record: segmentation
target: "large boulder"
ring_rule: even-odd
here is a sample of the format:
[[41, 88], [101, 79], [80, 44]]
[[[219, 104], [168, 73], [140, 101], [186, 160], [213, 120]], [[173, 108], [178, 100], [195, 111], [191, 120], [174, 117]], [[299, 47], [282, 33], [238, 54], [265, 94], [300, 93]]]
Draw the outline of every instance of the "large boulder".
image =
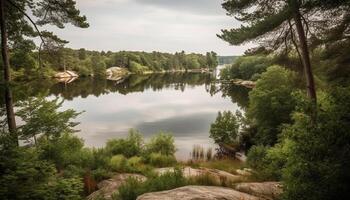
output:
[[186, 186], [171, 190], [159, 192], [149, 193], [144, 194], [138, 197], [137, 200], [244, 200], [259, 200], [260, 198], [231, 189], [227, 188], [210, 186]]
[[[206, 175], [210, 176], [213, 180], [219, 184], [221, 183], [224, 184], [229, 184], [243, 181], [247, 178], [246, 177], [239, 175], [234, 175], [230, 173], [223, 171], [215, 169], [201, 168], [199, 168], [183, 167], [182, 170], [184, 177], [189, 178], [193, 178], [199, 176]], [[171, 167], [167, 168], [159, 168], [154, 170], [159, 174], [163, 174], [167, 172], [173, 172], [175, 169]]]
[[137, 174], [118, 174], [116, 175], [115, 175], [111, 178], [107, 180], [105, 180], [99, 183], [97, 186], [99, 190], [96, 191], [89, 195], [86, 199], [89, 200], [95, 200], [103, 198], [107, 200], [112, 199], [112, 194], [114, 194], [120, 186], [126, 182], [128, 180], [126, 179], [133, 178], [137, 179], [140, 181], [145, 181], [147, 178], [145, 176]]
[[54, 75], [54, 77], [59, 79], [68, 78], [78, 77], [78, 74], [76, 72], [68, 70], [67, 70], [63, 72], [59, 72]]
[[129, 72], [126, 68], [116, 67], [112, 67], [107, 69], [106, 68], [106, 72], [107, 78], [108, 80], [119, 81], [125, 78], [129, 73]]
[[77, 79], [79, 76], [76, 72], [68, 70], [67, 70], [63, 72], [59, 72], [54, 75], [54, 79], [55, 77], [58, 82], [70, 83]]
[[246, 193], [269, 200], [277, 199], [282, 193], [282, 184], [279, 182], [258, 182], [256, 183], [240, 183], [235, 186], [235, 189], [242, 192]]

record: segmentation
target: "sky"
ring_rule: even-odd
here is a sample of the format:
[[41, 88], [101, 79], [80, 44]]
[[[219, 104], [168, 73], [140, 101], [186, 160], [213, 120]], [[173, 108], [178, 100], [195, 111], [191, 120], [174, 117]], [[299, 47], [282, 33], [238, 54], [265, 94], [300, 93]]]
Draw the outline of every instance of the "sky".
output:
[[204, 53], [210, 51], [214, 51], [221, 55], [241, 55], [247, 48], [254, 46], [251, 44], [240, 46], [232, 46], [218, 38], [216, 34], [220, 33], [222, 29], [232, 28], [241, 25], [234, 18], [226, 15], [225, 11], [221, 6], [222, 0], [76, 0], [81, 13], [87, 16], [90, 27], [86, 29], [81, 29], [67, 24], [66, 29], [61, 29], [50, 27], [49, 28], [62, 38], [71, 42], [67, 46], [73, 48], [85, 48], [91, 50], [118, 51], [122, 50], [139, 51], [145, 51], [149, 52], [154, 51], [168, 52], [172, 53], [184, 50], [187, 52]]

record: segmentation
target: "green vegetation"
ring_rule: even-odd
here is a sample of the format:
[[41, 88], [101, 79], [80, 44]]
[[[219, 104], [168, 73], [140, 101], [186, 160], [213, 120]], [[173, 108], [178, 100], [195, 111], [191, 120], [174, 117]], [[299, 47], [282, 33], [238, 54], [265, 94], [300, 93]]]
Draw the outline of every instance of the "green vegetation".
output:
[[[248, 51], [241, 58], [227, 57], [217, 58], [216, 52], [209, 52], [205, 55], [181, 52], [173, 54], [156, 52], [142, 52], [122, 51], [118, 52], [90, 51], [83, 49], [75, 50], [63, 47], [69, 42], [59, 38], [51, 32], [37, 30], [52, 25], [62, 29], [68, 23], [81, 28], [87, 28], [89, 24], [77, 8], [75, 0], [40, 0], [36, 1], [28, 0], [15, 1], [1, 0], [0, 4], [1, 42], [2, 59], [0, 64], [3, 71], [1, 92], [3, 93], [1, 113], [7, 117], [1, 117], [0, 142], [0, 198], [5, 200], [20, 199], [81, 199], [96, 189], [96, 183], [118, 172], [139, 173], [147, 175], [149, 179], [143, 183], [132, 178], [120, 187], [115, 199], [134, 199], [143, 193], [169, 189], [190, 184], [217, 185], [208, 175], [191, 179], [185, 179], [180, 169], [159, 176], [152, 174], [152, 167], [176, 166], [174, 139], [170, 134], [160, 133], [147, 142], [138, 131], [131, 130], [127, 137], [108, 141], [105, 148], [85, 148], [82, 140], [74, 135], [76, 123], [72, 120], [79, 114], [72, 110], [61, 111], [59, 99], [47, 100], [42, 96], [35, 97], [38, 93], [47, 94], [46, 80], [39, 83], [44, 87], [32, 87], [28, 84], [10, 82], [13, 77], [16, 81], [50, 77], [57, 71], [72, 70], [83, 76], [105, 77], [107, 67], [118, 67], [135, 74], [172, 71], [195, 71], [204, 68], [212, 70], [220, 63], [236, 62], [221, 71], [221, 79], [242, 79], [256, 81], [256, 87], [249, 92], [249, 98], [233, 100], [244, 107], [246, 114], [227, 112], [220, 113], [211, 127], [210, 136], [225, 151], [231, 154], [239, 150], [246, 150], [248, 154], [247, 164], [255, 170], [256, 177], [261, 180], [278, 180], [284, 183], [282, 199], [332, 200], [337, 198], [350, 199], [350, 116], [349, 17], [350, 1], [322, 1], [280, 0], [272, 1], [250, 0], [224, 0], [223, 7], [229, 15], [243, 23], [240, 27], [221, 31], [219, 37], [234, 46], [257, 40], [262, 46]], [[118, 85], [108, 85], [107, 81], [94, 82], [91, 91], [77, 84], [69, 87], [79, 88], [86, 94], [100, 95], [110, 89], [124, 94], [135, 91], [142, 91], [146, 87], [161, 88], [154, 77], [145, 75], [128, 77], [128, 81]], [[216, 168], [231, 172], [237, 165], [227, 160], [213, 161], [211, 149], [206, 152], [202, 147], [194, 147], [192, 166]], [[183, 90], [186, 84], [210, 83], [210, 78], [198, 75], [196, 82], [175, 74], [171, 76], [159, 75], [169, 83], [177, 83], [176, 87]], [[235, 95], [229, 95], [235, 86], [220, 86], [224, 95], [235, 99]], [[40, 53], [36, 48], [33, 38], [41, 38]], [[77, 95], [73, 90], [64, 94], [68, 99]], [[21, 88], [19, 93], [12, 94], [14, 88]], [[22, 125], [16, 126], [16, 117], [20, 119]], [[208, 90], [215, 92], [217, 88], [212, 85]], [[62, 88], [53, 88], [54, 95]], [[124, 84], [128, 84], [131, 89], [127, 91]], [[92, 84], [83, 81], [79, 84]], [[248, 90], [241, 90], [245, 95]]]
[[216, 52], [209, 52], [205, 55], [191, 53], [187, 55], [184, 51], [173, 54], [156, 52], [146, 53], [148, 52], [137, 52], [125, 51], [117, 52], [91, 51], [83, 49], [75, 50], [63, 47], [54, 50], [50, 49], [45, 49], [41, 52], [42, 56], [41, 59], [46, 70], [44, 74], [38, 74], [37, 64], [37, 56], [35, 53], [25, 54], [30, 58], [29, 61], [22, 61], [21, 65], [17, 65], [18, 58], [10, 55], [11, 65], [15, 66], [13, 69], [13, 73], [15, 80], [26, 80], [31, 79], [40, 75], [44, 78], [52, 76], [56, 71], [71, 70], [77, 72], [81, 77], [90, 76], [94, 76], [98, 78], [104, 78], [106, 75], [106, 69], [112, 67], [120, 67], [126, 69], [131, 73], [142, 74], [150, 72], [179, 71], [194, 70], [204, 68], [214, 69], [218, 65]]
[[118, 194], [114, 196], [114, 198], [112, 199], [119, 200], [136, 200], [137, 197], [142, 194], [150, 192], [166, 190], [172, 189], [183, 186], [187, 185], [187, 181], [184, 177], [182, 173], [181, 169], [177, 169], [173, 172], [170, 172], [163, 174], [159, 176], [152, 177], [147, 180], [144, 182], [142, 182], [136, 179], [132, 178], [131, 178], [123, 185], [118, 189]]
[[253, 55], [249, 56], [245, 56], [239, 57], [233, 62], [232, 66], [224, 68], [220, 73], [221, 80], [222, 79], [230, 80], [232, 79], [236, 79], [253, 80], [253, 81], [257, 80], [260, 76], [262, 72], [266, 71], [267, 67], [270, 66], [273, 61], [273, 59], [268, 56], [264, 55]]
[[212, 138], [216, 144], [218, 144], [220, 148], [220, 150], [219, 154], [228, 155], [233, 153], [231, 152], [235, 152], [238, 147], [239, 139], [238, 135], [239, 129], [239, 125], [238, 120], [234, 114], [232, 112], [228, 111], [224, 111], [223, 113], [219, 112], [215, 122], [211, 124], [210, 131], [210, 138]]
[[220, 65], [231, 64], [236, 60], [238, 56], [218, 56], [218, 64]]
[[[177, 164], [174, 154], [176, 150], [174, 144], [174, 139], [170, 134], [160, 133], [151, 138], [149, 142], [145, 143], [143, 137], [138, 131], [130, 130], [128, 137], [119, 139], [109, 140], [104, 148], [95, 149], [85, 148], [82, 140], [73, 134], [76, 123], [71, 121], [79, 114], [72, 110], [60, 111], [61, 102], [56, 99], [50, 101], [38, 96], [37, 98], [31, 98], [26, 102], [22, 102], [18, 105], [20, 116], [24, 116], [24, 124], [20, 126], [17, 133], [19, 138], [23, 138], [29, 141], [33, 138], [35, 142], [26, 146], [19, 146], [8, 141], [13, 140], [7, 132], [1, 132], [0, 156], [1, 158], [0, 167], [2, 172], [0, 176], [0, 195], [2, 199], [82, 199], [84, 196], [84, 189], [87, 195], [94, 191], [97, 182], [107, 178], [114, 173], [119, 172], [139, 173], [148, 175], [152, 173], [152, 167], [173, 166]], [[16, 184], [15, 188], [12, 184]]]

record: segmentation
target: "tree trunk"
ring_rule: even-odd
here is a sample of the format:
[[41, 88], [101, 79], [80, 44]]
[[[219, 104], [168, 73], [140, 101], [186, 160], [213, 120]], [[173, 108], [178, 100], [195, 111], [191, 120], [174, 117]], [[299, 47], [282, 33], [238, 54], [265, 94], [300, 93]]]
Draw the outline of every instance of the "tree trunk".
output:
[[300, 48], [301, 48], [301, 58], [304, 69], [305, 78], [306, 78], [308, 96], [310, 97], [314, 104], [315, 106], [317, 102], [316, 90], [315, 87], [314, 79], [311, 66], [309, 51], [307, 40], [302, 22], [301, 15], [299, 9], [296, 9], [294, 16], [294, 19], [298, 35]]
[[[6, 25], [5, 4], [5, 0], [0, 0], [0, 12], [1, 44], [2, 59], [4, 71], [5, 91], [5, 99], [7, 118], [9, 131], [10, 133], [15, 135], [16, 133], [16, 125], [15, 116], [14, 112], [13, 105], [12, 93], [9, 85], [11, 80], [9, 58], [7, 44], [7, 34]], [[16, 135], [16, 139], [17, 141], [17, 137]]]

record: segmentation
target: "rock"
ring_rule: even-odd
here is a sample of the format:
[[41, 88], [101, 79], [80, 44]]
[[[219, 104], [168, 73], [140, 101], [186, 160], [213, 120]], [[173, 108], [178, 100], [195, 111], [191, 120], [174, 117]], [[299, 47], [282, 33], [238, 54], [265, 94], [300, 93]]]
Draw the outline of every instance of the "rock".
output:
[[256, 84], [254, 81], [243, 80], [239, 79], [234, 79], [233, 82], [234, 84], [244, 86], [248, 88], [254, 88]]
[[159, 192], [149, 193], [144, 194], [138, 197], [137, 200], [244, 200], [259, 200], [259, 198], [257, 197], [227, 188], [210, 186], [186, 186], [171, 190]]
[[279, 182], [262, 182], [260, 183], [240, 183], [235, 186], [235, 189], [239, 191], [253, 195], [264, 199], [271, 200], [276, 199], [281, 193], [282, 195], [282, 184]]
[[243, 170], [239, 169], [236, 170], [236, 173], [243, 176], [251, 176], [253, 171], [251, 169], [245, 168]]
[[58, 81], [59, 82], [70, 83], [77, 79], [79, 77], [77, 73], [72, 71], [66, 70], [68, 71], [63, 72], [59, 72], [54, 75], [54, 79], [55, 77]]
[[[198, 176], [204, 175], [208, 175], [214, 179], [217, 183], [224, 183], [228, 184], [241, 181], [245, 179], [245, 177], [237, 175], [234, 175], [230, 173], [223, 171], [215, 169], [202, 168], [194, 169], [196, 168], [186, 167], [182, 168], [182, 169], [184, 177], [188, 178], [192, 178]], [[167, 172], [173, 172], [175, 168], [169, 167], [171, 168], [159, 168], [154, 170], [159, 174], [163, 174]]]
[[127, 69], [119, 67], [113, 67], [106, 69], [106, 73], [107, 77], [108, 80], [119, 81], [125, 78], [126, 75], [130, 73], [129, 72]]
[[111, 178], [107, 180], [105, 180], [99, 183], [97, 186], [99, 190], [96, 191], [89, 195], [86, 199], [89, 200], [96, 200], [101, 198], [101, 197], [107, 200], [111, 199], [113, 193], [117, 192], [117, 190], [122, 184], [126, 182], [127, 179], [132, 177], [137, 179], [141, 181], [145, 181], [147, 179], [145, 176], [136, 174], [119, 174], [115, 175]]
[[78, 77], [78, 74], [77, 73], [73, 71], [67, 70], [68, 71], [60, 72], [57, 73], [53, 76], [56, 78], [60, 79], [69, 78]]
[[242, 84], [240, 85], [246, 86], [244, 87], [254, 88], [256, 84], [255, 82], [251, 81], [244, 81], [240, 83]]

